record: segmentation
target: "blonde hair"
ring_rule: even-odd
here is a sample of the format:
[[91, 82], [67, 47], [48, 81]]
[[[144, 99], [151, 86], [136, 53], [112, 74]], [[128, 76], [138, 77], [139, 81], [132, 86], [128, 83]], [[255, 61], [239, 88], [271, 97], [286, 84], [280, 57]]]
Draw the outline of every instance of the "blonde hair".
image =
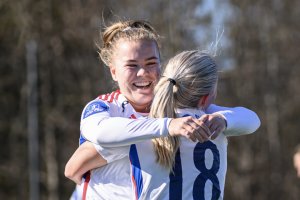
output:
[[116, 44], [120, 39], [133, 40], [151, 40], [155, 42], [156, 42], [158, 49], [159, 47], [159, 41], [160, 37], [157, 33], [156, 31], [149, 22], [141, 20], [130, 20], [126, 21], [122, 21], [116, 22], [109, 26], [105, 28], [104, 32], [102, 34], [102, 46], [97, 48], [99, 48], [99, 55], [102, 61], [108, 66], [110, 66], [112, 61], [112, 57]]
[[[176, 118], [176, 108], [197, 108], [200, 98], [210, 93], [214, 88], [218, 78], [217, 71], [217, 66], [215, 62], [209, 54], [202, 51], [195, 50], [193, 51], [185, 51], [170, 59], [160, 80], [154, 90], [155, 96], [153, 100], [150, 113], [150, 117], [161, 118], [163, 117]], [[179, 147], [180, 143], [179, 137], [168, 136], [164, 138], [157, 138], [152, 140], [154, 147], [158, 163], [171, 170], [175, 159], [175, 155]]]

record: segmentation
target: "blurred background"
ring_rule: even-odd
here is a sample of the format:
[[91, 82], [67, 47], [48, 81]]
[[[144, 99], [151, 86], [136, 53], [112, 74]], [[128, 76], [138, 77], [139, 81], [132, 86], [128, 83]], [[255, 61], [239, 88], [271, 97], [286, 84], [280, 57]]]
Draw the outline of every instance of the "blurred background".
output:
[[150, 21], [162, 36], [162, 55], [163, 63], [182, 50], [211, 48], [223, 31], [219, 44], [217, 60], [220, 67], [220, 75], [217, 104], [228, 106], [245, 106], [257, 112], [261, 120], [261, 126], [255, 134], [229, 139], [228, 154], [228, 170], [225, 188], [225, 199], [235, 200], [300, 199], [300, 186], [292, 160], [295, 146], [300, 142], [299, 126], [300, 112], [300, 94], [299, 90], [300, 80], [300, 55], [299, 51], [300, 37], [300, 0], [183, 0], [154, 0], [150, 1], [130, 0], [117, 1], [93, 0], [0, 0], [0, 130], [1, 134], [0, 147], [0, 199], [68, 199], [76, 185], [64, 177], [64, 166], [78, 145], [80, 115], [85, 104], [99, 95], [112, 91], [112, 82], [109, 72], [98, 58], [96, 44], [100, 38], [100, 32], [106, 24], [119, 19], [142, 19]]

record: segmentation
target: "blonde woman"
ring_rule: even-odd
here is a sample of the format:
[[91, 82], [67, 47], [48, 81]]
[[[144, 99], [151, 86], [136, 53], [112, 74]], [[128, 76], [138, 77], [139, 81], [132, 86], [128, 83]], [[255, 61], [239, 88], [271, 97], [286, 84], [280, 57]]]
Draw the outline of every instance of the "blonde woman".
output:
[[[119, 37], [109, 44], [113, 44], [112, 61], [106, 63], [110, 66], [112, 76], [119, 84], [121, 92], [116, 92], [109, 95], [104, 95], [88, 104], [82, 113], [81, 132], [88, 140], [101, 145], [92, 145], [86, 142], [75, 152], [66, 167], [66, 175], [78, 183], [83, 173], [90, 169], [107, 164], [106, 166], [93, 170], [82, 186], [87, 198], [106, 199], [168, 199], [170, 194], [174, 194], [174, 189], [182, 194], [175, 196], [186, 199], [195, 193], [185, 189], [185, 179], [193, 180], [201, 174], [198, 168], [191, 174], [185, 174], [184, 166], [173, 160], [180, 161], [191, 157], [190, 151], [202, 143], [194, 143], [189, 140], [205, 142], [211, 135], [210, 131], [206, 129], [201, 120], [197, 121], [203, 111], [210, 112], [225, 109], [214, 105], [208, 106], [213, 100], [217, 81], [216, 67], [214, 62], [204, 67], [213, 70], [208, 73], [200, 70], [202, 76], [193, 78], [187, 73], [189, 68], [203, 64], [198, 59], [204, 59], [196, 53], [186, 57], [178, 55], [170, 61], [162, 78], [157, 87], [157, 95], [153, 101], [151, 115], [153, 117], [165, 117], [160, 119], [148, 118], [143, 118], [147, 113], [154, 94], [148, 89], [154, 86], [156, 80], [148, 74], [153, 70], [152, 66], [157, 64], [158, 54], [145, 52], [147, 40], [134, 36], [138, 28], [129, 26], [122, 29]], [[259, 127], [259, 121], [256, 114], [244, 108], [233, 108], [223, 112], [227, 120], [227, 134], [233, 134], [252, 133]], [[219, 178], [215, 173], [212, 179], [200, 178], [200, 185], [204, 183], [218, 179], [217, 184], [203, 187], [196, 191], [208, 190], [212, 186], [219, 188], [217, 193], [213, 188], [210, 192], [220, 197], [223, 190], [226, 170], [226, 144], [222, 149], [222, 173]], [[180, 87], [184, 80], [194, 83], [198, 90], [205, 91], [200, 95], [193, 92], [192, 88], [183, 86], [191, 91], [183, 95], [186, 101], [195, 103], [194, 99], [190, 99], [189, 95], [197, 96], [197, 104], [182, 106], [176, 97], [181, 93]], [[213, 116], [206, 116], [207, 121], [213, 122], [210, 127], [215, 134], [211, 137], [217, 139], [223, 135], [218, 136], [221, 130], [225, 130], [226, 124], [223, 115], [217, 114]], [[181, 119], [186, 121], [177, 121], [175, 113], [184, 108], [192, 108], [191, 113], [184, 109], [184, 114], [192, 115]], [[184, 141], [182, 137], [150, 140], [151, 138], [164, 137], [169, 133], [174, 136], [182, 134], [188, 141]], [[183, 147], [188, 154], [175, 157], [178, 148], [181, 152]], [[127, 56], [122, 65], [122, 50], [126, 50]], [[187, 76], [188, 79], [182, 79], [176, 76], [177, 72]], [[173, 135], [171, 126], [178, 126], [172, 130], [184, 130]], [[159, 95], [161, 86], [165, 92], [165, 98]], [[170, 67], [175, 74], [172, 76], [167, 73]], [[188, 66], [181, 60], [193, 61]], [[173, 95], [173, 100], [164, 102], [169, 96]], [[154, 108], [164, 109], [162, 113], [156, 112]], [[214, 77], [205, 85], [205, 80], [209, 77]], [[195, 192], [196, 197], [202, 198], [201, 193]], [[203, 154], [196, 154], [196, 158], [203, 158]], [[148, 102], [141, 106], [135, 102]], [[192, 165], [196, 166], [195, 162], [186, 162]], [[180, 66], [180, 71], [176, 70], [176, 66]], [[196, 82], [200, 77], [203, 82]], [[140, 118], [135, 120], [125, 118]], [[169, 171], [174, 171], [169, 177]], [[199, 185], [199, 181], [195, 181], [196, 185]], [[175, 169], [171, 170], [174, 164]]]

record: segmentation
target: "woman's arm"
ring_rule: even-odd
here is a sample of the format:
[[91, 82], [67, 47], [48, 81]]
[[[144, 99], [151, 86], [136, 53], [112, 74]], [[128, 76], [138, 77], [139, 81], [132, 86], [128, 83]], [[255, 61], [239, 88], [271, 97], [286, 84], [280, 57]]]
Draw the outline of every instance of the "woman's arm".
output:
[[219, 106], [213, 104], [211, 105], [210, 105], [206, 111], [206, 113], [210, 114], [211, 113], [217, 113], [223, 115], [225, 118], [227, 123], [227, 127], [223, 133], [227, 136], [236, 136], [248, 134], [255, 132], [259, 127], [260, 125], [260, 120], [257, 114], [254, 112], [246, 108], [242, 107], [236, 107], [232, 108]]
[[110, 104], [106, 102], [99, 99], [89, 102], [84, 108], [82, 113], [80, 126], [81, 134], [85, 139], [93, 143], [108, 147], [118, 146], [122, 146], [137, 142], [143, 140], [150, 139], [158, 137], [163, 137], [168, 135], [168, 131], [167, 127], [171, 119], [166, 118], [162, 119], [153, 119], [149, 120], [145, 119], [141, 120], [137, 119], [130, 119], [123, 117], [124, 113], [121, 113], [118, 108], [118, 105]]
[[103, 166], [107, 164], [107, 161], [99, 154], [91, 142], [84, 142], [83, 144], [79, 146], [67, 163], [65, 167], [65, 176], [75, 182], [75, 183], [80, 185], [82, 177], [87, 171]]
[[[80, 128], [81, 130], [81, 135], [87, 140], [95, 144], [98, 144], [104, 147], [112, 147], [125, 146], [139, 142], [159, 137], [165, 137], [169, 135], [174, 136], [183, 136], [194, 141], [200, 137], [196, 134], [199, 130], [198, 127], [204, 124], [200, 121], [191, 117], [187, 117], [174, 119], [170, 118], [152, 118], [130, 119], [123, 117], [111, 117], [110, 112], [112, 112], [107, 104], [100, 100], [95, 100], [88, 104], [83, 111], [82, 115]], [[203, 127], [200, 131], [206, 131]]]
[[159, 137], [164, 137], [168, 135], [168, 125], [171, 121], [167, 118], [157, 119], [145, 119], [147, 118], [139, 119], [130, 119], [122, 117], [110, 117], [103, 119], [99, 120], [98, 116], [95, 115], [81, 121], [81, 132], [82, 136], [93, 143], [101, 145], [106, 147], [123, 146], [142, 141]]

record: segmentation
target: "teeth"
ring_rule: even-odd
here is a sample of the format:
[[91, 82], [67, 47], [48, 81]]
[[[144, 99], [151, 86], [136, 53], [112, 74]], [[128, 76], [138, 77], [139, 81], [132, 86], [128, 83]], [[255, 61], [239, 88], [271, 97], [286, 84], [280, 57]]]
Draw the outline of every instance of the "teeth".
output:
[[136, 86], [141, 87], [145, 87], [150, 85], [152, 83], [148, 81], [146, 82], [138, 82], [133, 84]]

